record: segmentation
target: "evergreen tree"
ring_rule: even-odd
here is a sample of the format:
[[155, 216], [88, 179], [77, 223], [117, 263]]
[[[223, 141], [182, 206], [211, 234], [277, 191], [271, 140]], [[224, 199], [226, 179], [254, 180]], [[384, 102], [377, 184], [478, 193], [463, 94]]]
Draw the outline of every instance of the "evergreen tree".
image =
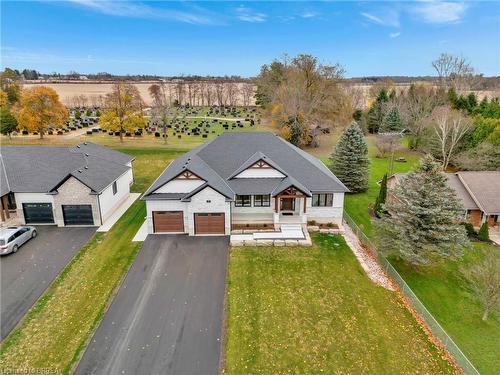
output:
[[382, 214], [384, 210], [384, 206], [386, 201], [387, 191], [387, 174], [385, 174], [382, 180], [379, 192], [379, 194], [376, 199], [376, 201], [374, 207], [374, 211], [377, 217], [381, 217]]
[[369, 167], [368, 148], [361, 130], [358, 124], [353, 121], [345, 130], [339, 140], [330, 158], [332, 172], [349, 188], [351, 192], [359, 192], [366, 191], [368, 187], [369, 171]]
[[403, 126], [402, 120], [398, 108], [394, 105], [386, 114], [383, 119], [382, 123], [379, 129], [379, 132], [393, 132], [402, 130]]
[[4, 135], [8, 135], [10, 137], [12, 132], [16, 130], [17, 126], [17, 121], [15, 117], [14, 117], [7, 106], [2, 106], [0, 109], [0, 133]]
[[389, 100], [386, 90], [382, 88], [379, 93], [374, 103], [371, 107], [368, 112], [368, 131], [371, 133], [377, 133], [382, 123], [386, 110], [386, 104]]
[[462, 255], [464, 246], [469, 244], [464, 227], [459, 223], [464, 210], [454, 192], [448, 185], [446, 176], [441, 172], [440, 164], [434, 161], [431, 155], [427, 155], [420, 162], [416, 169], [405, 176], [391, 191], [392, 199], [386, 206], [389, 215], [385, 216], [380, 222], [375, 223], [377, 230], [377, 240], [380, 244], [380, 250], [387, 255], [394, 255], [406, 261], [414, 267], [431, 264], [442, 258], [456, 259]]
[[481, 226], [478, 232], [478, 239], [482, 241], [488, 241], [489, 239], [489, 232], [487, 219]]

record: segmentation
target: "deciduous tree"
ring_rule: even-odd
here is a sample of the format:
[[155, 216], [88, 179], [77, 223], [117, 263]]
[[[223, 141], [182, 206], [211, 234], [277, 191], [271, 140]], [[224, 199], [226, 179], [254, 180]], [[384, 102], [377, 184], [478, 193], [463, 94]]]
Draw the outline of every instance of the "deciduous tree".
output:
[[457, 111], [453, 110], [448, 107], [438, 107], [433, 112], [431, 119], [431, 124], [434, 136], [434, 142], [441, 160], [443, 170], [446, 170], [451, 160], [457, 152], [459, 143], [471, 127], [472, 123], [470, 118]]
[[167, 144], [167, 131], [168, 125], [172, 125], [177, 118], [178, 108], [173, 106], [164, 83], [159, 84], [154, 84], [149, 87], [150, 94], [153, 99], [153, 104], [151, 110], [152, 115], [152, 119], [161, 124], [163, 131], [164, 144]]
[[483, 308], [482, 320], [485, 321], [488, 319], [489, 313], [500, 306], [500, 255], [496, 249], [493, 249], [485, 254], [484, 259], [469, 266], [461, 268], [461, 270], [468, 282], [471, 291], [481, 303]]
[[345, 130], [339, 140], [330, 158], [332, 172], [349, 188], [351, 192], [359, 192], [366, 191], [368, 187], [369, 173], [369, 167], [368, 148], [361, 130], [357, 123], [353, 121]]
[[377, 239], [380, 251], [387, 255], [394, 255], [404, 260], [414, 267], [432, 264], [443, 258], [456, 259], [462, 256], [464, 246], [468, 246], [468, 241], [464, 227], [459, 222], [463, 216], [464, 210], [454, 191], [448, 185], [446, 176], [442, 172], [439, 164], [435, 162], [432, 156], [428, 155], [420, 161], [416, 169], [403, 177], [390, 191], [392, 198], [386, 205], [388, 214], [375, 224], [377, 231]]
[[8, 135], [10, 139], [11, 133], [16, 130], [17, 126], [17, 121], [10, 111], [10, 109], [6, 106], [1, 106], [0, 109], [0, 133], [4, 135]]
[[49, 126], [59, 127], [63, 125], [68, 120], [68, 111], [64, 105], [59, 101], [59, 97], [55, 90], [51, 88], [43, 86], [38, 86], [32, 88], [23, 90], [20, 102], [16, 108], [15, 115], [18, 123], [21, 128], [25, 128], [31, 131], [39, 133], [40, 138], [43, 138], [44, 133], [48, 130]]
[[112, 91], [106, 95], [106, 108], [101, 115], [99, 121], [100, 126], [104, 129], [119, 132], [120, 136], [120, 141], [123, 142], [123, 134], [128, 131], [132, 133], [136, 128], [145, 126], [145, 120], [141, 110], [142, 106], [142, 100], [139, 94], [137, 87], [131, 84], [123, 83], [118, 83], [113, 85]]

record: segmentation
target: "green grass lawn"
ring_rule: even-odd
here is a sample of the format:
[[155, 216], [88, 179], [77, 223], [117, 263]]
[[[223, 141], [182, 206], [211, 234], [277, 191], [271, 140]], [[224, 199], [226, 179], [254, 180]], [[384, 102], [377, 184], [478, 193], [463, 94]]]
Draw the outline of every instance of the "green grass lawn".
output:
[[488, 244], [475, 242], [472, 249], [466, 252], [464, 258], [458, 262], [446, 262], [439, 266], [416, 273], [407, 266], [401, 262], [392, 262], [408, 284], [444, 328], [452, 337], [456, 343], [476, 367], [481, 374], [497, 374], [500, 367], [500, 310], [492, 313], [486, 322], [481, 321], [482, 309], [476, 298], [467, 290], [467, 285], [459, 270], [460, 267], [481, 258], [484, 253], [494, 251], [500, 256], [500, 248]]
[[[130, 242], [143, 222], [146, 214], [144, 201], [136, 201], [127, 211], [109, 232], [96, 234], [78, 253], [72, 261], [55, 280], [44, 295], [29, 312], [19, 328], [14, 331], [3, 343], [0, 359], [0, 369], [27, 368], [54, 368], [60, 373], [68, 373], [86, 345], [86, 341], [100, 321], [111, 296], [135, 257], [141, 245], [141, 242]], [[143, 191], [156, 178], [171, 159], [177, 156], [176, 152], [150, 149], [151, 150], [122, 150], [136, 155], [135, 182], [132, 191]]]
[[225, 374], [344, 374], [348, 373], [395, 374], [450, 374], [455, 372], [430, 342], [395, 293], [386, 290], [370, 281], [342, 237], [324, 234], [313, 236], [315, 246], [311, 248], [278, 248], [248, 247], [231, 249], [228, 282], [228, 318]]
[[[459, 264], [472, 261], [477, 254], [486, 251], [499, 251], [498, 248], [486, 244], [474, 243], [474, 252], [468, 252], [461, 262], [455, 262], [447, 261], [438, 267], [419, 273], [415, 273], [401, 262], [391, 261], [415, 293], [466, 355], [482, 374], [493, 374], [500, 365], [498, 358], [498, 347], [500, 347], [500, 318], [498, 312], [486, 323], [481, 321], [480, 307], [477, 301], [466, 289], [465, 283], [458, 271]], [[345, 209], [369, 238], [373, 236], [371, 220], [368, 207], [374, 203], [379, 191], [378, 182], [388, 170], [389, 158], [376, 158], [372, 137], [368, 137], [369, 149], [371, 160], [369, 186], [367, 192], [356, 194], [347, 194], [345, 198]], [[407, 159], [407, 163], [394, 162], [394, 173], [403, 173], [409, 171], [419, 159], [419, 155], [406, 150], [397, 152], [396, 157], [402, 156]]]

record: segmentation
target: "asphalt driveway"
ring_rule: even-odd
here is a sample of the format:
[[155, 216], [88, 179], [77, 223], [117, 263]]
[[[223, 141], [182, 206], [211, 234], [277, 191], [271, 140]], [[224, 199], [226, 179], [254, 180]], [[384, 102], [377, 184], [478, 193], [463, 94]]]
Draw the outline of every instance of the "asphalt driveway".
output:
[[190, 237], [183, 235], [149, 235], [145, 241], [136, 259], [79, 364], [75, 374], [142, 374], [209, 375], [218, 373], [219, 365], [222, 322], [229, 241], [228, 237]]
[[18, 252], [0, 257], [0, 297], [1, 305], [0, 309], [1, 339], [6, 337], [43, 293], [55, 278], [93, 234], [96, 228], [89, 227], [79, 228], [60, 228], [53, 226], [37, 226], [37, 238], [29, 241], [19, 248]]

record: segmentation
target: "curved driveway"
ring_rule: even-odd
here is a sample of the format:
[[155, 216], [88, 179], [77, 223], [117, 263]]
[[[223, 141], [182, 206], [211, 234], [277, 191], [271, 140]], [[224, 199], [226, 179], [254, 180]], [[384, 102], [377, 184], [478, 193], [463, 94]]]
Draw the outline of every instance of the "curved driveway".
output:
[[228, 237], [190, 237], [183, 235], [149, 235], [105, 316], [93, 337], [76, 370], [76, 374], [101, 374], [105, 375], [122, 374], [156, 374], [217, 375], [219, 369], [221, 334], [224, 306], [225, 283], [229, 242]]

